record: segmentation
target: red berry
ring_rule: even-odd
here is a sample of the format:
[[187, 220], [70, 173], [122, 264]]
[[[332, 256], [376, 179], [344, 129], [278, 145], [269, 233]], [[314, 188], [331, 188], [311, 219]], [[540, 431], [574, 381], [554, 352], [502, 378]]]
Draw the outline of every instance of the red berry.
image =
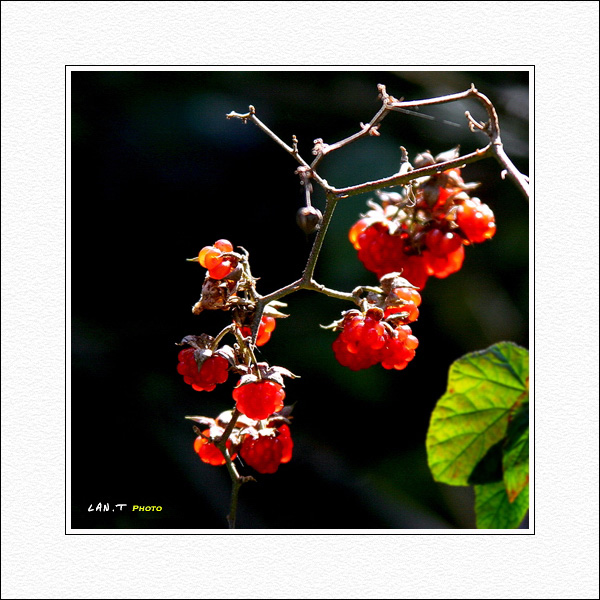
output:
[[233, 397], [237, 404], [237, 408], [248, 417], [255, 420], [261, 420], [266, 418], [273, 413], [282, 409], [285, 393], [280, 383], [269, 380], [259, 380], [235, 388], [233, 391]]
[[362, 219], [351, 228], [349, 236], [354, 246], [358, 251], [358, 257], [366, 268], [376, 274], [379, 278], [388, 273], [396, 271], [401, 271], [404, 277], [417, 287], [423, 288], [428, 277], [425, 264], [419, 254], [414, 254], [410, 244], [410, 236], [407, 232], [391, 235], [386, 221], [371, 222], [367, 219]]
[[[199, 456], [202, 461], [213, 466], [220, 466], [225, 464], [226, 462], [225, 458], [217, 446], [201, 436], [198, 436], [194, 442], [194, 450]], [[211, 436], [211, 429], [207, 429], [202, 432], [205, 436]], [[227, 449], [231, 452], [231, 442], [229, 439], [226, 444]], [[234, 453], [231, 457], [232, 461], [238, 456]], [[222, 430], [215, 434], [222, 434]]]
[[471, 198], [463, 201], [459, 206], [456, 217], [456, 221], [460, 228], [471, 243], [479, 243], [491, 238], [494, 236], [496, 229], [494, 213], [488, 205], [483, 203], [477, 198]]
[[334, 353], [339, 363], [353, 370], [365, 369], [380, 362], [381, 350], [388, 341], [389, 333], [383, 324], [372, 316], [350, 313], [343, 322], [343, 330], [333, 344]]
[[[258, 332], [256, 340], [256, 346], [262, 346], [268, 342], [276, 326], [276, 322], [275, 318], [268, 316], [263, 316], [260, 323]], [[251, 334], [251, 329], [248, 325], [241, 328], [243, 337], [249, 337]]]
[[448, 199], [448, 197], [454, 193], [454, 190], [443, 187], [439, 188], [438, 198], [433, 208], [438, 209], [444, 206], [444, 205]]
[[[409, 312], [408, 316], [394, 330], [389, 324], [385, 326], [373, 316], [366, 316], [349, 313], [343, 321], [343, 330], [333, 344], [334, 353], [339, 363], [355, 371], [368, 368], [380, 362], [385, 369], [403, 369], [414, 356], [418, 341], [412, 334], [411, 328], [406, 324], [413, 315], [415, 310], [418, 314], [417, 306], [411, 301], [400, 307], [388, 307], [384, 313], [384, 318], [398, 312]], [[398, 288], [406, 292], [409, 288]]]
[[223, 253], [228, 253], [233, 251], [233, 246], [228, 240], [222, 239], [215, 242], [214, 246], [206, 246], [201, 249], [198, 256], [198, 261], [200, 265], [208, 270], [210, 278], [220, 280], [225, 278], [237, 267], [237, 260], [235, 257], [231, 258], [222, 257]]
[[274, 437], [261, 435], [256, 438], [247, 435], [242, 443], [240, 450], [240, 455], [246, 462], [249, 465], [257, 471], [264, 474], [275, 473], [282, 461], [284, 448], [284, 445], [278, 437]]
[[213, 246], [204, 246], [200, 251], [198, 256], [198, 260], [201, 266], [208, 269], [212, 268], [218, 264], [218, 259], [222, 253], [218, 249]]
[[381, 363], [385, 369], [403, 370], [415, 356], [415, 350], [418, 345], [418, 341], [416, 337], [412, 335], [411, 328], [405, 325], [398, 328], [395, 333], [394, 337], [391, 337], [383, 352], [383, 357]]
[[463, 242], [461, 237], [457, 234], [452, 232], [445, 232], [439, 229], [433, 228], [425, 235], [425, 244], [428, 250], [435, 256], [442, 257], [455, 251], [461, 246]]
[[281, 442], [282, 446], [282, 454], [281, 463], [287, 463], [292, 459], [293, 443], [289, 427], [285, 424], [278, 427], [279, 435], [277, 439]]
[[406, 257], [405, 261], [401, 268], [402, 276], [421, 290], [425, 289], [426, 282], [428, 278], [427, 263], [422, 255], [411, 255]]
[[372, 222], [368, 219], [361, 219], [356, 223], [352, 226], [349, 232], [349, 239], [351, 243], [356, 250], [360, 250], [360, 245], [358, 242], [358, 238], [366, 229]]
[[225, 278], [233, 271], [235, 267], [232, 260], [227, 259], [222, 259], [214, 267], [209, 269], [209, 278], [214, 279], [220, 280]]
[[393, 314], [403, 313], [407, 313], [407, 316], [402, 319], [403, 322], [408, 323], [413, 322], [417, 320], [419, 315], [419, 311], [416, 305], [412, 302], [407, 302], [406, 304], [399, 306], [391, 306], [386, 308], [384, 312], [385, 319]]
[[394, 294], [400, 299], [410, 302], [414, 303], [418, 307], [421, 303], [421, 296], [417, 290], [413, 288], [407, 287], [398, 287], [393, 290]]
[[216, 384], [223, 383], [228, 379], [228, 368], [229, 364], [227, 360], [221, 356], [213, 355], [208, 358], [203, 362], [200, 371], [194, 356], [195, 351], [192, 347], [179, 351], [178, 357], [179, 361], [177, 368], [178, 373], [184, 376], [184, 382], [192, 386], [195, 391], [211, 391], [215, 389]]
[[444, 278], [453, 273], [458, 271], [462, 266], [464, 259], [464, 246], [461, 245], [458, 249], [444, 256], [436, 256], [426, 250], [423, 254], [424, 260], [426, 261], [428, 273], [437, 277], [438, 278]]
[[233, 250], [233, 246], [229, 240], [223, 239], [219, 239], [214, 243], [214, 247], [215, 247], [224, 253], [227, 252], [232, 252]]

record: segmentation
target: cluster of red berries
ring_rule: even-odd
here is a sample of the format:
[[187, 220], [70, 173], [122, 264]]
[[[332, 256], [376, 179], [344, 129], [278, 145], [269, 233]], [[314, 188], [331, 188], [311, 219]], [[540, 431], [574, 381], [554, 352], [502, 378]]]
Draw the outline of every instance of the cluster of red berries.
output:
[[[467, 192], [474, 184], [465, 184], [460, 174], [460, 169], [452, 169], [428, 178], [426, 182], [420, 184], [414, 198], [409, 201], [408, 197], [397, 193], [380, 193], [381, 205], [371, 205], [373, 209], [351, 227], [349, 238], [364, 266], [379, 277], [391, 272], [400, 271], [404, 277], [422, 290], [429, 276], [444, 278], [461, 269], [464, 258], [464, 246], [485, 241], [494, 237], [496, 229], [493, 211], [477, 198], [471, 198]], [[433, 165], [436, 159], [427, 153], [419, 156], [419, 166]], [[438, 162], [449, 159], [448, 154], [438, 156]]]
[[386, 369], [403, 370], [414, 357], [418, 342], [409, 325], [418, 318], [418, 307], [421, 301], [420, 294], [406, 282], [406, 286], [393, 288], [384, 303], [384, 307], [368, 306], [365, 311], [353, 310], [347, 311], [341, 321], [334, 324], [336, 329], [341, 329], [341, 333], [333, 344], [334, 353], [339, 363], [353, 370], [365, 369], [379, 363]]
[[[272, 419], [264, 423], [252, 421], [244, 417], [239, 417], [226, 443], [226, 447], [231, 459], [235, 460], [238, 455], [250, 466], [258, 472], [265, 474], [276, 472], [280, 464], [288, 463], [292, 459], [293, 442], [288, 424], [289, 420], [278, 415], [274, 415]], [[226, 462], [225, 457], [214, 441], [224, 433], [229, 420], [223, 421], [223, 417], [231, 419], [231, 411], [227, 411], [216, 419], [198, 418], [209, 427], [200, 432], [194, 443], [194, 450], [203, 462], [215, 466], [223, 466]]]
[[[254, 315], [255, 281], [250, 272], [246, 251], [241, 249], [244, 254], [234, 252], [232, 243], [225, 239], [220, 239], [210, 246], [203, 247], [196, 258], [190, 260], [197, 262], [208, 271], [203, 285], [201, 298], [193, 309], [195, 315], [206, 309], [234, 310], [234, 322], [228, 331], [236, 336], [237, 343], [234, 347], [222, 346], [218, 348], [214, 338], [205, 334], [198, 336], [186, 336], [181, 343], [191, 346], [179, 351], [177, 371], [184, 377], [184, 381], [198, 391], [213, 391], [217, 384], [226, 382], [230, 370], [242, 375], [232, 394], [236, 407], [237, 422], [230, 431], [226, 444], [227, 452], [232, 460], [238, 456], [260, 473], [274, 473], [280, 464], [290, 462], [293, 445], [288, 424], [289, 407], [284, 407], [285, 394], [283, 376], [293, 377], [292, 373], [281, 367], [271, 367], [266, 363], [257, 363], [250, 346], [262, 346], [268, 342], [276, 326], [276, 317], [285, 317], [276, 309], [286, 305], [275, 301], [269, 304], [261, 317], [255, 341], [251, 341], [252, 330], [250, 324]], [[233, 413], [228, 410], [215, 420], [204, 417], [189, 417], [209, 429], [197, 430], [194, 449], [204, 463], [223, 466], [227, 460], [215, 441], [224, 434]]]
[[208, 275], [211, 279], [220, 280], [224, 279], [232, 273], [238, 264], [238, 259], [232, 255], [233, 251], [233, 246], [229, 240], [223, 239], [219, 239], [211, 246], [206, 246], [201, 249], [198, 255], [198, 261], [200, 265], [208, 270]]
[[[292, 457], [293, 443], [288, 425], [283, 424], [276, 429], [264, 429], [260, 430], [258, 435], [254, 436], [247, 434], [243, 440], [240, 449], [240, 456], [246, 463], [260, 473], [267, 474], [276, 472], [280, 464], [288, 463]], [[271, 435], [260, 435], [265, 432], [271, 432]]]
[[[269, 367], [263, 362], [257, 366], [260, 376], [245, 374], [233, 391], [232, 395], [238, 409], [241, 413], [254, 420], [262, 420], [281, 410], [284, 405], [285, 393], [281, 375], [292, 376], [290, 372], [280, 367]], [[184, 377], [184, 382], [192, 386], [195, 391], [213, 391], [217, 384], [224, 383], [228, 378], [230, 363], [220, 352], [233, 356], [227, 347], [214, 353], [206, 348], [198, 348], [198, 340], [191, 340], [195, 347], [182, 349], [178, 354], [179, 362], [176, 370]], [[247, 371], [247, 367], [237, 366], [237, 370]], [[202, 357], [199, 362], [196, 357]]]
[[193, 348], [187, 348], [180, 351], [178, 355], [179, 362], [177, 366], [177, 370], [179, 374], [183, 375], [184, 382], [192, 386], [195, 391], [213, 391], [217, 384], [224, 383], [228, 378], [228, 370], [229, 364], [226, 358], [219, 355], [213, 354], [207, 358], [199, 365], [196, 359], [196, 354], [197, 350]]

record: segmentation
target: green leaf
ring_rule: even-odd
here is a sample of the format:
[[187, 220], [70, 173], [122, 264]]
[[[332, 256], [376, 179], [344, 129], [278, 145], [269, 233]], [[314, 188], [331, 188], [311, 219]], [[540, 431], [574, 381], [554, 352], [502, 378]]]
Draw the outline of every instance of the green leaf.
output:
[[507, 429], [507, 439], [502, 458], [503, 478], [509, 501], [513, 502], [529, 482], [529, 403], [527, 402], [520, 407], [512, 417]]
[[470, 475], [492, 446], [503, 440], [506, 434], [510, 414], [528, 399], [528, 351], [510, 342], [501, 342], [485, 350], [465, 355], [453, 363], [450, 368], [447, 391], [438, 402], [432, 414], [426, 442], [429, 466], [435, 480], [454, 485], [468, 485]]
[[475, 502], [476, 522], [477, 528], [488, 529], [502, 529], [517, 528], [523, 520], [529, 507], [529, 486], [525, 486], [512, 503], [509, 499], [503, 482], [475, 486]]

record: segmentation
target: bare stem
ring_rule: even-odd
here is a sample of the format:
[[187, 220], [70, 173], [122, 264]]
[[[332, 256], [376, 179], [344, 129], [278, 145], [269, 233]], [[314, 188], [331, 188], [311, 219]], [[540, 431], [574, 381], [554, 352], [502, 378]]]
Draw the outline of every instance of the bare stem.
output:
[[379, 135], [378, 130], [379, 123], [383, 120], [389, 111], [388, 106], [384, 103], [383, 105], [369, 123], [365, 125], [361, 123], [361, 130], [358, 132], [344, 139], [333, 144], [328, 144], [320, 143], [318, 146], [318, 155], [311, 165], [311, 168], [314, 170], [324, 156], [329, 153], [349, 144], [367, 135]]
[[529, 199], [529, 183], [525, 176], [517, 169], [505, 152], [502, 145], [497, 145], [493, 147], [493, 154], [496, 159], [505, 169], [507, 174], [520, 190], [527, 199]]
[[374, 181], [344, 188], [332, 188], [331, 193], [335, 194], [338, 198], [343, 198], [388, 187], [392, 187], [406, 184], [416, 179], [437, 174], [449, 169], [461, 166], [470, 163], [475, 162], [492, 155], [492, 145], [490, 144], [484, 148], [475, 151], [452, 160], [413, 170], [403, 174], [396, 174], [392, 176]]
[[[238, 118], [245, 122], [250, 120], [294, 158], [304, 167], [310, 171], [312, 171], [311, 167], [301, 156], [297, 149], [297, 140], [294, 135], [293, 147], [289, 146], [271, 130], [256, 116], [254, 107], [250, 105], [248, 113], [244, 114], [237, 113], [233, 111], [227, 114], [227, 118]], [[328, 183], [315, 173], [312, 172], [312, 176], [324, 189], [328, 189], [329, 187]]]
[[235, 324], [231, 324], [227, 326], [216, 336], [211, 345], [211, 350], [214, 351], [217, 349], [220, 342], [228, 333], [233, 333], [235, 330]]
[[[326, 144], [320, 139], [314, 150], [318, 155], [310, 166], [301, 156], [298, 151], [296, 138], [293, 139], [293, 147], [289, 146], [256, 117], [254, 106], [250, 106], [247, 114], [232, 112], [227, 115], [228, 118], [238, 118], [245, 122], [249, 120], [254, 123], [298, 161], [303, 167], [307, 168], [310, 175], [327, 193], [334, 193], [337, 199], [391, 186], [404, 185], [417, 178], [432, 175], [447, 169], [494, 156], [503, 167], [525, 196], [529, 199], [529, 184], [525, 176], [518, 171], [503, 149], [497, 113], [491, 101], [472, 85], [470, 89], [457, 93], [433, 98], [409, 101], [398, 100], [388, 94], [384, 85], [378, 85], [383, 104], [368, 124], [362, 125], [360, 131], [333, 144]], [[418, 170], [414, 170], [402, 175], [397, 174], [387, 178], [339, 189], [331, 186], [316, 171], [316, 167], [326, 155], [370, 134], [378, 134], [378, 126], [390, 111], [402, 111], [409, 108], [442, 104], [464, 100], [470, 98], [476, 99], [485, 109], [490, 120], [486, 123], [478, 123], [467, 111], [466, 116], [473, 131], [479, 131], [488, 135], [491, 143], [484, 148], [450, 161], [438, 164]]]
[[226, 445], [229, 438], [241, 413], [236, 407], [232, 414], [229, 422], [223, 433], [219, 438], [214, 440], [215, 445], [218, 447], [226, 461], [226, 466], [232, 481], [232, 488], [229, 513], [227, 517], [228, 524], [230, 529], [235, 528], [237, 507], [239, 490], [242, 484], [251, 481], [256, 481], [251, 477], [240, 476], [232, 460]]
[[261, 296], [258, 301], [253, 326], [259, 321], [266, 304], [302, 289], [310, 290], [318, 292], [334, 298], [357, 302], [357, 298], [352, 294], [328, 288], [316, 282], [313, 277], [317, 261], [330, 223], [336, 206], [339, 199], [336, 194], [329, 192], [327, 195], [327, 200], [322, 222], [313, 243], [307, 262], [306, 266], [300, 279], [265, 296]]

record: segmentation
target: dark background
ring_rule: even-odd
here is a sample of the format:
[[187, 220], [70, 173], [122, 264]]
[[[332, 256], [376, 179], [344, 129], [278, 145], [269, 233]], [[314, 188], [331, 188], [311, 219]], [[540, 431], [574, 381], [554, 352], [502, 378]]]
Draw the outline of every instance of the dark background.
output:
[[[390, 94], [409, 100], [462, 91], [473, 83], [496, 104], [506, 151], [523, 173], [528, 173], [528, 72], [222, 72], [72, 72], [72, 163], [72, 315], [71, 471], [73, 528], [225, 528], [231, 483], [225, 469], [204, 465], [192, 451], [194, 435], [185, 414], [214, 416], [231, 406], [234, 377], [211, 393], [193, 391], [176, 372], [178, 341], [187, 334], [216, 333], [228, 322], [226, 313], [193, 315], [190, 309], [199, 297], [204, 270], [184, 260], [221, 237], [248, 249], [260, 292], [266, 294], [300, 277], [311, 244], [294, 223], [302, 198], [293, 159], [253, 125], [224, 118], [229, 111], [245, 112], [252, 103], [259, 117], [288, 144], [296, 134], [301, 154], [308, 160], [314, 138], [331, 143], [353, 133], [379, 109], [376, 84], [385, 83]], [[448, 367], [460, 355], [506, 339], [528, 347], [529, 279], [529, 206], [512, 183], [501, 179], [499, 166], [492, 158], [465, 167], [464, 180], [482, 182], [476, 194], [494, 210], [498, 229], [494, 240], [467, 248], [463, 270], [443, 280], [429, 278], [419, 320], [412, 329], [421, 342], [415, 358], [403, 372], [389, 372], [378, 366], [356, 373], [338, 365], [330, 348], [335, 335], [318, 327], [336, 319], [349, 304], [305, 291], [286, 297], [290, 319], [280, 320], [270, 342], [260, 350], [261, 359], [288, 368], [302, 378], [287, 383], [287, 402], [296, 402], [292, 432], [295, 444], [293, 460], [273, 475], [257, 475], [258, 482], [241, 488], [238, 528], [322, 529], [473, 528], [472, 491], [433, 483], [426, 464], [425, 439], [431, 409], [445, 390]], [[460, 143], [462, 153], [483, 146], [488, 139], [467, 129], [464, 110], [483, 120], [486, 114], [472, 101], [422, 109], [435, 120], [397, 113], [384, 119], [380, 137], [368, 137], [324, 159], [319, 173], [337, 188], [391, 175], [399, 169], [399, 145], [406, 146], [411, 158], [427, 148], [436, 154]], [[362, 267], [346, 236], [371, 194], [340, 201], [315, 274], [320, 283], [345, 291], [377, 281]], [[87, 512], [99, 503], [163, 506], [161, 513]], [[315, 187], [314, 204], [323, 209], [325, 196]]]

